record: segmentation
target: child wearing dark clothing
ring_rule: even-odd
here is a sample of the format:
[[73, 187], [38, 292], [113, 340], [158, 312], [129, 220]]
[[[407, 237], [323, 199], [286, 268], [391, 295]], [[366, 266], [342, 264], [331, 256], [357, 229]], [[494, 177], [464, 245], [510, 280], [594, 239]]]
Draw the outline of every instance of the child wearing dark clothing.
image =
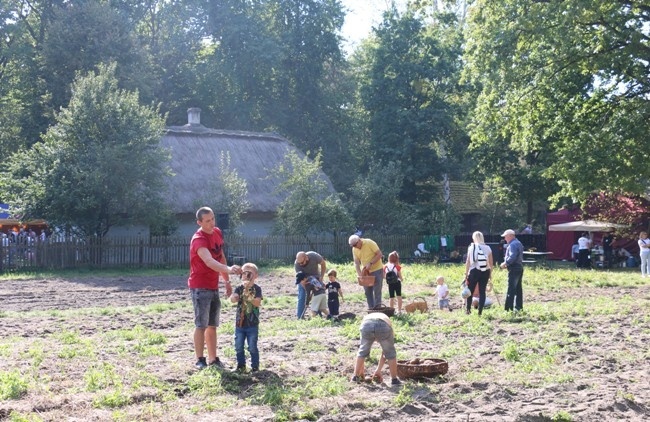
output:
[[340, 297], [340, 301], [343, 302], [343, 295], [340, 283], [337, 280], [337, 274], [336, 270], [332, 269], [327, 273], [329, 281], [325, 286], [328, 294], [328, 306], [329, 312], [328, 319], [331, 317], [333, 320], [338, 321], [339, 311], [339, 295]]

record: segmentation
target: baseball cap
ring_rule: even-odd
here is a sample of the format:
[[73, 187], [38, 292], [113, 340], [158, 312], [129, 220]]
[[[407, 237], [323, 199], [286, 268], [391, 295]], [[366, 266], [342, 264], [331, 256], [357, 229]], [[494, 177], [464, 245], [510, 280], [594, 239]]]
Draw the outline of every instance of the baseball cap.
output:
[[510, 235], [515, 236], [515, 231], [511, 229], [508, 229], [504, 231], [504, 232], [501, 236], [501, 237], [505, 237], [506, 235]]
[[300, 283], [303, 279], [307, 278], [307, 274], [301, 271], [297, 273], [296, 274], [296, 281], [295, 283], [296, 285]]
[[354, 246], [355, 245], [359, 242], [360, 238], [358, 235], [351, 235], [349, 238], [348, 242], [350, 246]]

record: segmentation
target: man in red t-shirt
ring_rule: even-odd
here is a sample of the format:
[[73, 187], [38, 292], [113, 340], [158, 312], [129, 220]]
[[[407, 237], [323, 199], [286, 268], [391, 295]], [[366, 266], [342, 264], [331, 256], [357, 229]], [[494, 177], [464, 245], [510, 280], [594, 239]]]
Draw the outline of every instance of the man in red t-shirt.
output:
[[[241, 274], [241, 268], [237, 266], [227, 267], [223, 249], [223, 237], [220, 229], [215, 226], [215, 215], [209, 207], [201, 207], [196, 214], [197, 223], [200, 227], [191, 239], [190, 248], [190, 274], [188, 281], [195, 315], [194, 346], [197, 361], [195, 365], [198, 369], [203, 369], [209, 365], [223, 368], [223, 364], [217, 356], [217, 330], [221, 305], [219, 294], [219, 273], [223, 274], [227, 296], [232, 295], [232, 287], [229, 280], [229, 274]], [[204, 355], [204, 346], [208, 352], [208, 361]]]

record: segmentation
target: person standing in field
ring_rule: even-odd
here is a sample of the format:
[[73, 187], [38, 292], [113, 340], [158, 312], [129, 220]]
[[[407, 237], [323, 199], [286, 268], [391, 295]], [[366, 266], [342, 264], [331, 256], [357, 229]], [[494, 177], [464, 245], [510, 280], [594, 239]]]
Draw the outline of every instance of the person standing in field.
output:
[[504, 262], [500, 265], [501, 269], [508, 269], [508, 287], [505, 302], [505, 311], [512, 311], [514, 305], [514, 310], [518, 312], [523, 310], [523, 289], [522, 285], [523, 273], [523, 246], [520, 241], [516, 238], [514, 230], [508, 229], [501, 235], [506, 241], [508, 245], [506, 250]]
[[[294, 265], [296, 275], [301, 272], [308, 276], [314, 277], [323, 283], [327, 267], [325, 259], [319, 254], [313, 251], [304, 252], [303, 250], [297, 253]], [[307, 292], [302, 284], [297, 281], [296, 282], [298, 293], [298, 297], [296, 315], [298, 319], [302, 319], [304, 315], [308, 301], [309, 303]]]
[[[486, 289], [491, 277], [493, 262], [493, 256], [491, 248], [485, 244], [483, 233], [479, 231], [475, 231], [472, 235], [473, 243], [468, 247], [467, 256], [465, 267], [465, 275], [468, 282], [468, 288], [472, 293], [478, 285], [479, 298], [478, 313], [480, 317], [486, 300]], [[471, 296], [466, 299], [466, 314], [471, 314], [472, 298]]]
[[444, 276], [438, 276], [436, 280], [437, 287], [436, 288], [436, 292], [438, 299], [438, 309], [447, 309], [452, 312], [452, 309], [449, 300], [449, 289], [445, 281]]
[[389, 292], [389, 306], [395, 308], [395, 300], [397, 305], [397, 312], [402, 314], [402, 281], [401, 266], [399, 262], [399, 256], [397, 251], [392, 251], [388, 256], [388, 262], [384, 267], [384, 277], [387, 283]]
[[[221, 305], [219, 294], [219, 282], [220, 274], [223, 275], [226, 291], [226, 296], [230, 296], [232, 292], [232, 287], [229, 280], [229, 274], [241, 274], [241, 267], [234, 265], [230, 267], [226, 265], [226, 259], [223, 252], [223, 237], [220, 229], [216, 227], [215, 213], [208, 207], [203, 207], [196, 211], [196, 221], [200, 227], [191, 239], [190, 248], [190, 273], [188, 281], [194, 312], [195, 328], [193, 338], [195, 353], [197, 360], [195, 365], [197, 369], [204, 369], [209, 365], [220, 368], [225, 367], [217, 355], [217, 330]], [[207, 361], [204, 353], [206, 348], [208, 354]]]
[[337, 270], [332, 269], [327, 272], [328, 278], [328, 282], [325, 286], [328, 296], [327, 302], [329, 313], [328, 317], [338, 322], [339, 314], [340, 302], [343, 302], [344, 299], [340, 283], [337, 279]]
[[640, 251], [641, 271], [642, 277], [650, 276], [650, 239], [648, 239], [648, 235], [646, 231], [641, 231], [639, 238], [638, 243]]
[[585, 231], [578, 240], [578, 244], [579, 248], [578, 253], [578, 259], [577, 268], [590, 268], [591, 264], [589, 258], [590, 251], [592, 246], [591, 240]]
[[372, 275], [375, 279], [374, 286], [364, 287], [365, 294], [369, 310], [382, 305], [383, 272], [382, 253], [377, 244], [372, 240], [368, 238], [361, 238], [357, 235], [351, 235], [349, 238], [349, 244], [352, 249], [354, 264], [358, 276], [367, 275]]
[[245, 372], [246, 366], [244, 343], [247, 343], [249, 352], [251, 357], [251, 371], [255, 372], [259, 371], [260, 359], [258, 347], [259, 321], [259, 315], [262, 299], [263, 301], [262, 288], [255, 283], [258, 276], [258, 269], [256, 265], [252, 263], [245, 263], [242, 267], [242, 284], [236, 288], [230, 297], [230, 301], [237, 304], [235, 323], [235, 335], [234, 335], [237, 364], [236, 372]]

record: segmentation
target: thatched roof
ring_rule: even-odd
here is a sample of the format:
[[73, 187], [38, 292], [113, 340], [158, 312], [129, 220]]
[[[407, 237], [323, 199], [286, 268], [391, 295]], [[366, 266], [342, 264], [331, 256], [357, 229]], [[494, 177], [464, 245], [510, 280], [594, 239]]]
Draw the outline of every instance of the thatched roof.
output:
[[[230, 152], [230, 166], [236, 170], [239, 176], [247, 182], [248, 200], [251, 206], [248, 212], [275, 212], [278, 206], [284, 198], [275, 193], [277, 182], [272, 178], [268, 178], [269, 172], [284, 160], [290, 150], [304, 156], [284, 138], [274, 133], [265, 133], [219, 130], [206, 128], [190, 115], [188, 125], [168, 127], [161, 141], [163, 147], [169, 148], [172, 156], [170, 165], [174, 174], [170, 182], [172, 209], [175, 213], [194, 213], [196, 206], [195, 202], [205, 197], [207, 183], [216, 180], [219, 169], [221, 152]], [[328, 178], [324, 175], [332, 192], [334, 191]], [[197, 110], [190, 108], [189, 113]]]
[[[454, 181], [449, 181], [451, 206], [458, 214], [479, 214], [484, 211], [481, 207], [481, 198], [482, 192], [480, 188], [473, 184], [468, 182]], [[440, 201], [444, 201], [443, 192], [443, 183], [436, 183], [435, 186]]]

